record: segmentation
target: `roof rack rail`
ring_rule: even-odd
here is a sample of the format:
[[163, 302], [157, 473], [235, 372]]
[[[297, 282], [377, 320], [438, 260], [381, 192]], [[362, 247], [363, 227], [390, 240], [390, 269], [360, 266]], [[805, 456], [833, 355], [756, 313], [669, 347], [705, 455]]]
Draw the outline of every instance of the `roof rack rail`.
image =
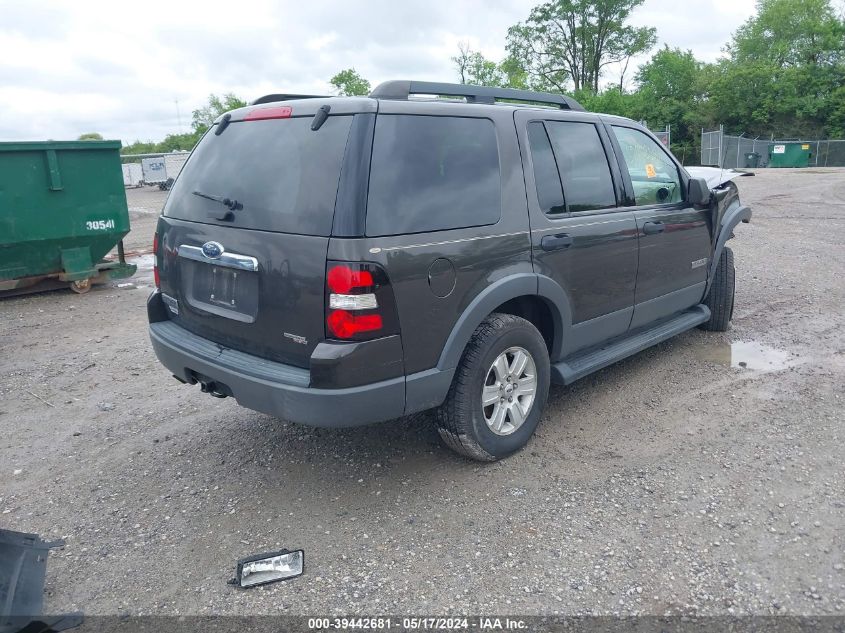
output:
[[249, 105], [256, 105], [273, 102], [282, 101], [302, 99], [321, 98], [327, 98], [331, 95], [318, 95], [296, 94], [269, 94], [256, 99]]
[[553, 105], [565, 110], [584, 111], [584, 107], [573, 98], [563, 95], [534, 91], [461, 84], [454, 84], [434, 82], [394, 80], [381, 83], [369, 94], [371, 98], [384, 99], [407, 100], [411, 94], [437, 95], [456, 97], [464, 97], [468, 103], [494, 104], [497, 100], [523, 101]]

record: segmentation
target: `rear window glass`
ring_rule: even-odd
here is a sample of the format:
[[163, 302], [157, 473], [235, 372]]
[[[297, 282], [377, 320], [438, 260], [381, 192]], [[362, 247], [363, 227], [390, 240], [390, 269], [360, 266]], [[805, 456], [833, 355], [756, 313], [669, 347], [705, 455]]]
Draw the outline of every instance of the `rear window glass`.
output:
[[613, 183], [605, 152], [596, 128], [592, 123], [547, 121], [546, 125], [563, 185], [564, 198], [569, 212], [589, 211], [616, 207], [616, 201]]
[[566, 211], [563, 196], [560, 178], [550, 143], [544, 126], [542, 122], [536, 121], [528, 124], [528, 134], [539, 205], [544, 212], [548, 214], [562, 213]]
[[[194, 151], [177, 180], [164, 208], [164, 215], [178, 219], [263, 230], [325, 236], [331, 233], [335, 202], [341, 165], [352, 118], [348, 116], [331, 116], [317, 132], [310, 129], [312, 117], [232, 122], [221, 135], [207, 134]], [[226, 205], [197, 194], [237, 201], [239, 207], [232, 212], [234, 221], [219, 220], [230, 210]]]
[[501, 193], [498, 148], [493, 122], [487, 119], [398, 115], [379, 115], [376, 124], [370, 175], [366, 228], [367, 235], [374, 236], [435, 231], [497, 223], [501, 214]]

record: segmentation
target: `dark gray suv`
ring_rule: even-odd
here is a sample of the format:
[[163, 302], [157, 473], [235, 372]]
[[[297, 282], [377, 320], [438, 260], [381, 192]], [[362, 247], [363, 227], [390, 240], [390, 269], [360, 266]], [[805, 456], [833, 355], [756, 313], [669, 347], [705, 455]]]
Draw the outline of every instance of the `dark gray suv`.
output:
[[233, 396], [241, 405], [300, 423], [319, 426], [355, 426], [434, 408], [441, 436], [450, 447], [477, 460], [496, 460], [526, 445], [542, 415], [550, 382], [564, 385], [694, 326], [721, 331], [728, 327], [734, 300], [734, 258], [725, 245], [737, 223], [751, 219], [730, 178], [695, 178], [643, 127], [627, 119], [585, 112], [572, 98], [544, 93], [422, 82], [392, 81], [381, 85], [366, 99], [270, 95], [218, 119], [193, 152], [174, 185], [158, 224], [155, 243], [157, 289], [148, 301], [151, 340], [159, 360], [180, 380], [218, 397]]

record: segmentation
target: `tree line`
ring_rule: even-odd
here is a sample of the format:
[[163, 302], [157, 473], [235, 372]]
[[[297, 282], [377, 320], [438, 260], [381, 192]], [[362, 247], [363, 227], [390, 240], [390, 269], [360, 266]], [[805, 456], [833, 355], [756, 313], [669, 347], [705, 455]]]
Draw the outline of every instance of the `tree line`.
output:
[[[837, 11], [830, 0], [758, 0], [756, 13], [741, 26], [723, 48], [724, 56], [715, 63], [704, 63], [689, 50], [663, 46], [636, 70], [629, 68], [633, 59], [653, 51], [658, 38], [654, 28], [631, 26], [630, 15], [645, 0], [550, 0], [534, 7], [525, 20], [512, 26], [507, 32], [504, 59], [492, 61], [463, 43], [451, 60], [460, 83], [570, 93], [589, 110], [644, 120], [653, 130], [672, 125], [672, 150], [687, 163], [695, 162], [699, 154], [700, 130], [724, 124], [728, 131], [754, 137], [774, 134], [776, 138], [845, 138], [845, 12]], [[123, 150], [134, 153], [190, 149], [220, 113], [247, 104], [231, 93], [218, 97], [211, 95], [207, 106], [193, 112], [191, 133], [170, 135], [160, 143], [134, 143]], [[339, 72], [329, 80], [338, 95], [362, 95], [370, 93], [370, 83], [352, 67]], [[611, 68], [617, 68], [618, 80], [610, 84], [605, 81]]]
[[[483, 79], [496, 85], [544, 90], [569, 89], [587, 109], [646, 121], [653, 129], [672, 128], [673, 151], [693, 162], [699, 154], [700, 130], [723, 124], [731, 132], [755, 136], [819, 138], [845, 138], [845, 15], [836, 11], [829, 0], [758, 0], [756, 14], [747, 20], [725, 45], [723, 58], [713, 64], [699, 61], [691, 51], [663, 46], [633, 74], [634, 89], [625, 89], [624, 76], [631, 58], [651, 50], [655, 43], [654, 29], [626, 26], [629, 14], [644, 0], [555, 0], [535, 7], [526, 21], [509, 29], [506, 44], [508, 55], [501, 63], [490, 62], [478, 54], [462, 50], [453, 60], [459, 72], [463, 67], [468, 84]], [[622, 68], [620, 83], [600, 89], [600, 80], [610, 63]]]

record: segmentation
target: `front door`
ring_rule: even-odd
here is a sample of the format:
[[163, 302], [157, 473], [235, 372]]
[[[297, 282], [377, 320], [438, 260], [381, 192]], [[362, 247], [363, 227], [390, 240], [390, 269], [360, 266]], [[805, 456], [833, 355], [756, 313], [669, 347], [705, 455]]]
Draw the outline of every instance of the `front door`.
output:
[[697, 209], [685, 201], [686, 195], [685, 183], [677, 164], [660, 143], [641, 130], [613, 123], [609, 128], [622, 159], [621, 163], [629, 192], [634, 199], [633, 211], [639, 233], [639, 261], [634, 314], [630, 328], [634, 329], [671, 316], [701, 302], [705, 290], [711, 245], [707, 208]]
[[571, 312], [571, 329], [564, 338], [561, 357], [626, 332], [632, 316], [637, 265], [637, 226], [633, 211], [619, 206], [624, 194], [621, 176], [606, 132], [597, 117], [584, 113], [546, 113], [516, 111], [515, 118], [523, 150], [535, 271], [554, 280], [566, 292]]

